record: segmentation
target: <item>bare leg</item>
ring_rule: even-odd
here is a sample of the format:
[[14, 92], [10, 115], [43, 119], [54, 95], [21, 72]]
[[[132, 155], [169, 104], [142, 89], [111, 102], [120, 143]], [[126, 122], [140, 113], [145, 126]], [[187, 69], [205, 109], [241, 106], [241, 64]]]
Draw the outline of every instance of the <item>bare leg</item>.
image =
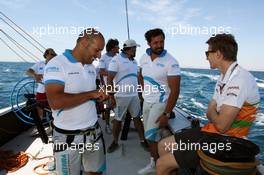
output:
[[168, 153], [172, 152], [173, 144], [175, 144], [175, 140], [174, 135], [167, 137], [161, 140], [158, 144], [158, 152], [160, 157]]
[[114, 142], [117, 143], [118, 143], [119, 136], [121, 129], [122, 122], [120, 121], [114, 120], [113, 123], [113, 132]]
[[133, 118], [135, 128], [137, 129], [139, 137], [141, 141], [145, 140], [144, 134], [144, 130], [142, 122], [140, 118], [141, 117], [136, 117], [138, 118]]
[[149, 145], [149, 150], [152, 158], [153, 157], [155, 161], [156, 162], [159, 156], [158, 151], [158, 142], [148, 141]]
[[173, 155], [174, 154], [167, 153], [169, 154], [166, 154], [158, 159], [156, 165], [156, 175], [171, 175], [171, 173], [174, 173], [175, 175], [174, 170], [178, 168], [179, 168], [178, 164], [175, 159]]

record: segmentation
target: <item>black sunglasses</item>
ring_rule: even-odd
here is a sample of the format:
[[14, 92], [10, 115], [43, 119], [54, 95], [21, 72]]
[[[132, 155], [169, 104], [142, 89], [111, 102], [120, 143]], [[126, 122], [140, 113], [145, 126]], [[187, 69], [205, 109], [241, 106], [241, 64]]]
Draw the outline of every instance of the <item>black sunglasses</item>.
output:
[[209, 51], [205, 51], [206, 58], [207, 57], [209, 56], [209, 53], [215, 53], [217, 51], [211, 50]]
[[53, 56], [57, 56], [57, 54], [55, 53], [49, 53], [49, 55]]

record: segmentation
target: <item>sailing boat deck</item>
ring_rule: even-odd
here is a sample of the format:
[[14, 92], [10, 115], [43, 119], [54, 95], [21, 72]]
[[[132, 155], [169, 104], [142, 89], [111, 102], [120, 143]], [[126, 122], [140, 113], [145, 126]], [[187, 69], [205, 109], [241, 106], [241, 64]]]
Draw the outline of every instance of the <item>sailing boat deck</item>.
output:
[[[110, 154], [106, 153], [107, 163], [107, 171], [104, 175], [119, 175], [123, 174], [130, 175], [135, 175], [139, 169], [143, 168], [149, 161], [149, 153], [145, 151], [140, 145], [139, 140], [137, 133], [132, 130], [128, 135], [128, 139], [125, 141], [120, 141], [120, 146], [118, 150]], [[23, 151], [31, 154], [38, 157], [48, 156], [52, 155], [52, 144], [43, 144], [40, 138], [34, 138], [30, 136], [31, 129], [22, 133], [6, 144], [1, 147], [0, 149], [3, 150]], [[36, 174], [33, 171], [34, 167], [40, 164], [45, 163], [49, 160], [45, 159], [43, 160], [29, 160], [25, 166], [18, 170], [12, 173], [7, 173], [4, 171], [0, 171], [0, 175], [19, 175], [23, 174], [28, 175], [32, 175]], [[104, 134], [105, 141], [107, 148], [111, 143], [112, 139], [112, 135]], [[100, 122], [102, 126], [104, 122]]]

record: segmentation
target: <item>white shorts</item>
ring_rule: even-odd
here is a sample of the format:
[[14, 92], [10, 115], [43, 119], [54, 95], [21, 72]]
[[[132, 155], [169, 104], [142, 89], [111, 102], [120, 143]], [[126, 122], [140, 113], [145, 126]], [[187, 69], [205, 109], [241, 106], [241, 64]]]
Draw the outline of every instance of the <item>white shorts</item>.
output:
[[[87, 135], [75, 135], [71, 146], [67, 146], [66, 141], [67, 135], [58, 132], [53, 129], [54, 150], [54, 154], [56, 163], [55, 168], [56, 166], [56, 172], [58, 175], [62, 174], [69, 175], [80, 175], [80, 171], [82, 170], [85, 172], [96, 172], [101, 173], [106, 170], [105, 148], [104, 143], [103, 136], [98, 137], [101, 133], [101, 128], [99, 127], [96, 131]], [[63, 149], [62, 149], [61, 145], [64, 144]]]
[[159, 116], [164, 112], [166, 105], [166, 103], [149, 103], [144, 101], [143, 106], [143, 116], [144, 126], [145, 134], [144, 132], [145, 137], [147, 140], [156, 142], [160, 141], [161, 137], [159, 134], [159, 129], [160, 131], [159, 124], [160, 123], [155, 123]]
[[116, 108], [114, 109], [115, 113], [115, 119], [119, 121], [123, 121], [126, 115], [126, 113], [128, 110], [133, 118], [140, 117], [141, 115], [141, 110], [140, 101], [138, 96], [130, 96], [128, 97], [115, 97], [116, 103]]

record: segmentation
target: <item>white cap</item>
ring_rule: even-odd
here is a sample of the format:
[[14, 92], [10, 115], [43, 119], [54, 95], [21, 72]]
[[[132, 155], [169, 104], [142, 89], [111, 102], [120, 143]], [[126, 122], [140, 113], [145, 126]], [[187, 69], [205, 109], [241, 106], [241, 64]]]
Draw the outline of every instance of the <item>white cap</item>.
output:
[[135, 42], [137, 41], [130, 39], [129, 39], [125, 41], [123, 45], [123, 48], [134, 47], [140, 47], [140, 45]]

